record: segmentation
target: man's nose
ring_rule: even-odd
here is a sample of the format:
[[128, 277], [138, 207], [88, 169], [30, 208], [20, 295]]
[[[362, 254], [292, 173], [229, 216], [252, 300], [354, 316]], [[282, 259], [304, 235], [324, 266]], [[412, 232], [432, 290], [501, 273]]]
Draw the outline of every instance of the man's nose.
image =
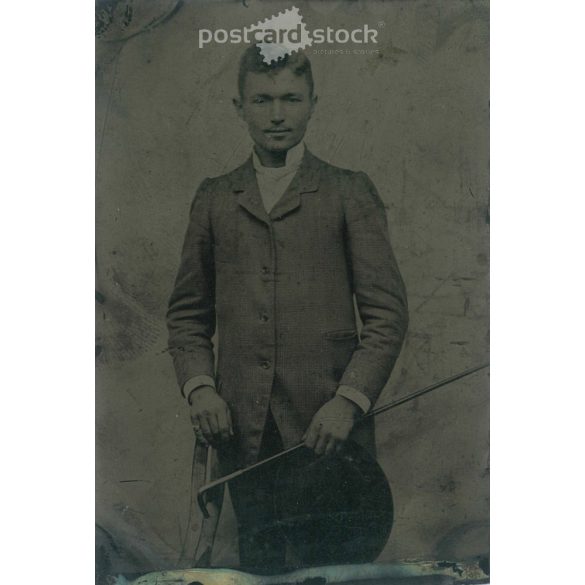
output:
[[274, 124], [281, 124], [284, 120], [282, 109], [281, 105], [279, 100], [274, 100], [272, 104], [271, 115], [271, 122]]

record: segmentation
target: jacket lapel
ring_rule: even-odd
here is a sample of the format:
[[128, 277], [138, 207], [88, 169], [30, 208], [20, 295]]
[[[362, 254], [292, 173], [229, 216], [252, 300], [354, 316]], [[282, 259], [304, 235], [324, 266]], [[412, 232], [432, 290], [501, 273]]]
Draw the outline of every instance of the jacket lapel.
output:
[[319, 182], [319, 171], [317, 159], [306, 149], [300, 167], [283, 195], [271, 211], [270, 216], [266, 213], [259, 190], [251, 156], [241, 167], [233, 182], [233, 191], [238, 195], [238, 203], [252, 215], [264, 223], [270, 223], [271, 219], [279, 220], [302, 205], [300, 194], [318, 191]]
[[305, 152], [300, 167], [283, 195], [279, 200], [271, 211], [270, 218], [278, 220], [295, 210], [301, 205], [301, 194], [306, 193], [314, 192], [318, 190], [319, 180], [319, 172], [316, 159], [305, 147]]
[[269, 223], [270, 219], [264, 207], [258, 186], [251, 156], [240, 168], [236, 178], [233, 182], [233, 191], [238, 195], [238, 203], [252, 215], [264, 223]]

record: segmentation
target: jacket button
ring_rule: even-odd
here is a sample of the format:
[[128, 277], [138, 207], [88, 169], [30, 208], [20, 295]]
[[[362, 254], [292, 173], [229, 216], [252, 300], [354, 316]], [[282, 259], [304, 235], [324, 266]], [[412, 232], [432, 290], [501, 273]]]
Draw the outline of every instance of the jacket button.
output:
[[260, 320], [265, 323], [269, 320], [269, 319], [268, 315], [264, 314], [263, 313], [260, 317]]
[[269, 269], [267, 266], [263, 266], [262, 269], [262, 274], [268, 274], [270, 270]]
[[269, 369], [270, 367], [270, 363], [269, 361], [265, 361], [261, 363], [261, 367], [264, 369]]

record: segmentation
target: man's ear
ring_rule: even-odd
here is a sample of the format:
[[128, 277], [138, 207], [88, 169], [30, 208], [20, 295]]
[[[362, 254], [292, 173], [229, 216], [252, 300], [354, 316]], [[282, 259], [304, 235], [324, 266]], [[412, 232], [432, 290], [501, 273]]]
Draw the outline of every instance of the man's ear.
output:
[[312, 116], [318, 101], [318, 95], [314, 95], [311, 99], [311, 116]]
[[243, 120], [244, 118], [243, 111], [243, 107], [242, 100], [238, 97], [234, 97], [232, 100], [235, 109], [238, 116]]

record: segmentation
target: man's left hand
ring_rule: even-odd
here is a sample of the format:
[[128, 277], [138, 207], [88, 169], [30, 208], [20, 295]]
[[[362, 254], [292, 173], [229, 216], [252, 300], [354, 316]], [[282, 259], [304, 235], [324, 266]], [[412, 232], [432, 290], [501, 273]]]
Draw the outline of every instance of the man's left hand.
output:
[[306, 446], [314, 450], [317, 455], [329, 454], [338, 451], [347, 439], [355, 423], [361, 413], [361, 409], [353, 402], [341, 396], [337, 395], [322, 406], [314, 416], [308, 429], [303, 438]]

